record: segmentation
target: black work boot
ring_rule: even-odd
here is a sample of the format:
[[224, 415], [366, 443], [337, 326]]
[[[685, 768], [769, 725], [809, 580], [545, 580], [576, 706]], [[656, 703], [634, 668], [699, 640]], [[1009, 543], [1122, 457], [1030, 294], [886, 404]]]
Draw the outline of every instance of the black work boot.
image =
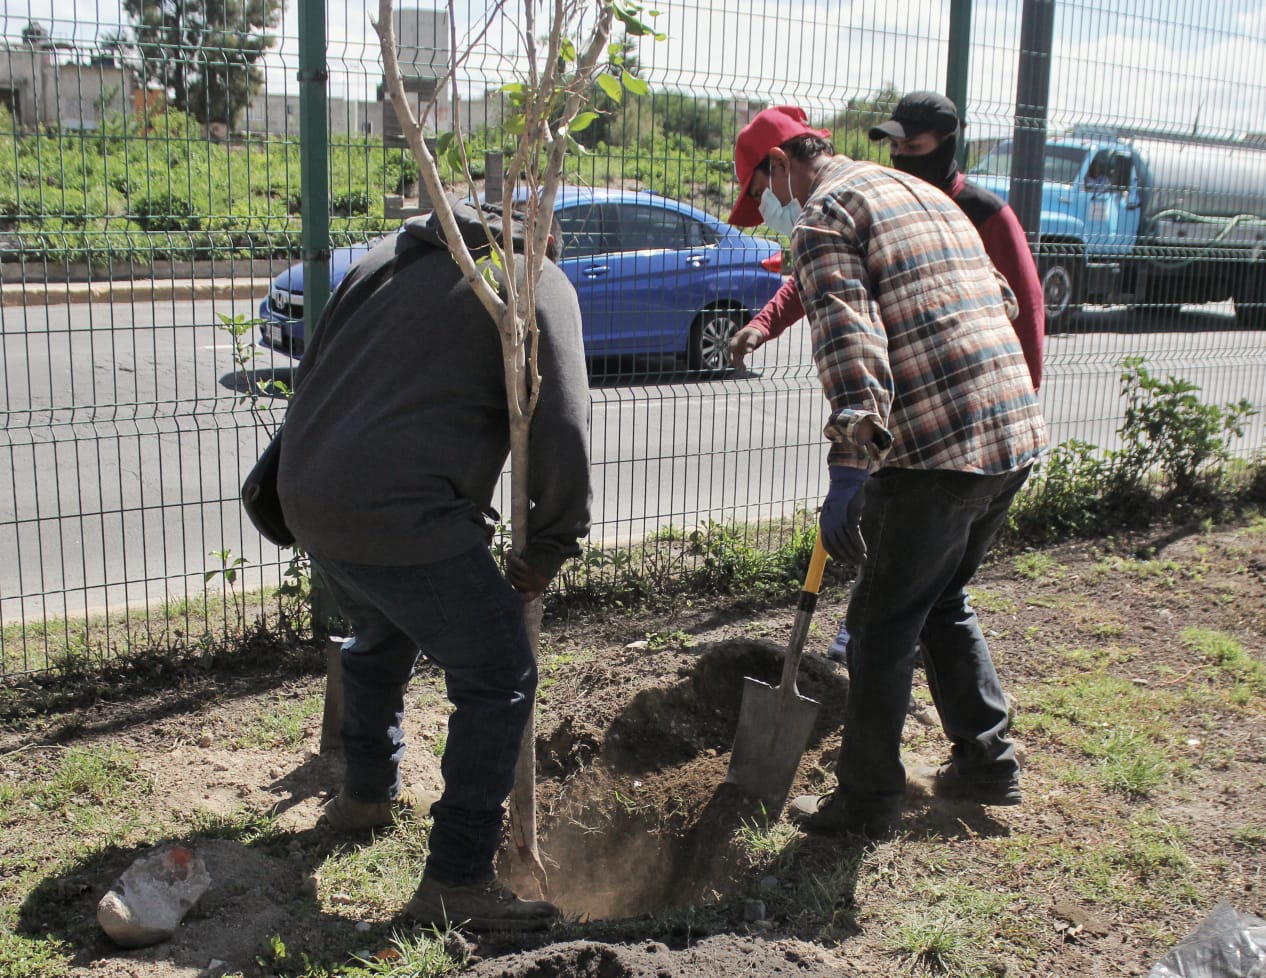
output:
[[850, 800], [838, 789], [830, 794], [798, 796], [789, 805], [789, 815], [791, 820], [810, 832], [828, 834], [852, 834], [877, 839], [890, 834], [900, 818], [900, 801], [862, 803]]

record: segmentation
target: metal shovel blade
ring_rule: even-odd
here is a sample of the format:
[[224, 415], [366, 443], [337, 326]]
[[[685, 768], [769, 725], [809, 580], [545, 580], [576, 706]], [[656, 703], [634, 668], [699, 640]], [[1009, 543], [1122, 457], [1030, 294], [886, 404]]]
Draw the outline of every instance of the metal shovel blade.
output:
[[799, 694], [796, 688], [796, 676], [817, 597], [827, 555], [818, 537], [800, 600], [791, 638], [785, 655], [780, 685], [775, 687], [746, 676], [737, 729], [726, 779], [750, 797], [761, 801], [769, 817], [777, 818], [789, 793], [818, 712], [819, 703]]

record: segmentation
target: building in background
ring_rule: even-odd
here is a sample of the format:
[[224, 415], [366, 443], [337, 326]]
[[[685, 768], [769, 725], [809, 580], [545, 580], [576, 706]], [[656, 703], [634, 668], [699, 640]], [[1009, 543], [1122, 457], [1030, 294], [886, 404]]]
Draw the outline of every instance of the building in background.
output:
[[8, 41], [0, 43], [0, 103], [12, 113], [15, 122], [20, 128], [31, 129], [40, 126], [87, 129], [97, 129], [104, 119], [126, 113], [131, 106], [136, 85], [132, 73], [117, 64], [113, 57], [95, 50], [83, 51], [66, 42], [36, 44]]

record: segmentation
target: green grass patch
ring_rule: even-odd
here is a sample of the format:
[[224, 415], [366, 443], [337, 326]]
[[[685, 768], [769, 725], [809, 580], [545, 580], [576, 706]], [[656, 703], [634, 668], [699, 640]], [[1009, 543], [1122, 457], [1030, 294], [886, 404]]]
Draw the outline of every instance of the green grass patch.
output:
[[405, 933], [397, 931], [392, 933], [390, 946], [368, 958], [356, 957], [356, 964], [339, 968], [339, 974], [345, 978], [425, 978], [435, 978], [462, 969], [468, 961], [464, 953], [457, 956], [450, 952], [449, 934], [439, 932]]
[[1245, 705], [1249, 700], [1266, 696], [1266, 663], [1252, 657], [1238, 640], [1224, 633], [1209, 628], [1186, 628], [1182, 633], [1183, 641], [1208, 659], [1216, 669], [1231, 677], [1238, 689], [1231, 692], [1238, 705]]
[[1062, 574], [1063, 568], [1056, 560], [1045, 553], [1040, 551], [1033, 551], [1018, 555], [1012, 559], [1012, 567], [1018, 575], [1028, 580], [1036, 582], [1049, 582], [1058, 579]]
[[1253, 823], [1236, 827], [1232, 833], [1232, 839], [1236, 845], [1249, 849], [1266, 850], [1266, 824], [1259, 824]]
[[375, 834], [368, 843], [344, 846], [329, 855], [317, 870], [320, 883], [319, 899], [322, 905], [344, 904], [381, 914], [393, 913], [411, 897], [421, 876], [427, 851], [427, 835], [430, 825], [430, 818], [404, 817], [391, 828]]
[[70, 957], [73, 950], [66, 943], [52, 937], [38, 938], [12, 933], [6, 928], [0, 928], [0, 978], [59, 978], [70, 973]]
[[1020, 607], [1018, 602], [1013, 598], [1002, 593], [985, 589], [972, 589], [968, 595], [971, 606], [978, 611], [995, 614], [1006, 615], [1013, 615], [1018, 613]]
[[322, 715], [325, 697], [313, 695], [299, 700], [292, 700], [271, 704], [258, 715], [250, 727], [232, 740], [233, 746], [239, 749], [296, 749], [303, 743], [307, 722]]

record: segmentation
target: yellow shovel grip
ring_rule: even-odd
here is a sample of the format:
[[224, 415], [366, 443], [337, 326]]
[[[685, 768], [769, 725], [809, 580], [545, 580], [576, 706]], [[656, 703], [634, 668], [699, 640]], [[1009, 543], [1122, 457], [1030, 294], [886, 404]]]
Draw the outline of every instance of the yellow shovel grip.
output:
[[828, 555], [822, 542], [820, 529], [815, 538], [815, 545], [803, 588], [804, 591], [815, 595], [819, 592]]

